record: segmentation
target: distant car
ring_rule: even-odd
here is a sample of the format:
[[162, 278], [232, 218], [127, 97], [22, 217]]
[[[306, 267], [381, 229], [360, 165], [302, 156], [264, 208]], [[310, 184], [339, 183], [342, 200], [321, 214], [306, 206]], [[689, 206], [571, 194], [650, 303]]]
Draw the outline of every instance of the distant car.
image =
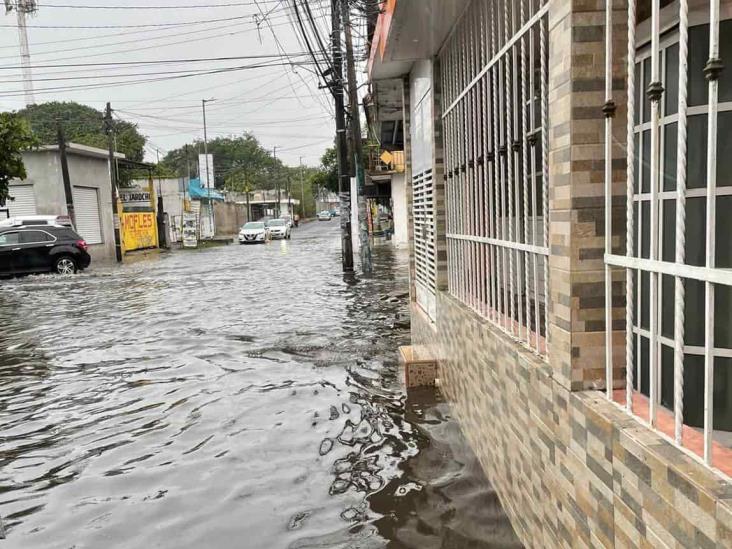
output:
[[266, 243], [270, 238], [270, 231], [265, 222], [259, 221], [261, 222], [248, 222], [240, 230], [238, 237], [240, 244], [245, 244]]
[[86, 242], [71, 228], [59, 225], [19, 225], [8, 227], [0, 227], [0, 276], [12, 276], [36, 273], [53, 272], [61, 274], [72, 274], [89, 267], [91, 260]]
[[270, 232], [272, 239], [291, 239], [291, 228], [289, 224], [283, 219], [275, 219], [267, 222], [266, 224]]
[[286, 214], [281, 216], [281, 219], [285, 221], [288, 226], [288, 227], [292, 228], [294, 225], [292, 217], [289, 215]]
[[335, 209], [331, 209], [329, 212], [332, 218], [333, 217], [338, 217], [340, 214], [339, 210]]
[[331, 213], [328, 211], [323, 211], [319, 213], [318, 213], [317, 217], [318, 221], [330, 221], [332, 218]]

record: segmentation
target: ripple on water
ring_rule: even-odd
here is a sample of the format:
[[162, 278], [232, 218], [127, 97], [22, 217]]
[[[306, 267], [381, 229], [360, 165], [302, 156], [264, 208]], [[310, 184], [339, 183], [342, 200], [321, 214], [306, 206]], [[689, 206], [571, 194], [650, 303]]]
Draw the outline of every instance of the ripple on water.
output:
[[[376, 250], [376, 276], [365, 280], [344, 280], [339, 270], [339, 240], [334, 227], [314, 226], [301, 229], [290, 242], [254, 248], [234, 246], [191, 253], [183, 252], [121, 267], [101, 267], [76, 277], [37, 276], [0, 283], [0, 410], [0, 536], [8, 547], [289, 547], [293, 548], [360, 547], [461, 547], [441, 544], [446, 532], [465, 530], [472, 547], [494, 546], [478, 527], [460, 525], [458, 519], [433, 516], [431, 507], [452, 508], [445, 516], [468, 516], [477, 524], [486, 517], [457, 511], [482, 500], [454, 486], [463, 478], [480, 493], [490, 492], [476, 469], [452, 467], [448, 476], [430, 451], [443, 426], [452, 424], [444, 405], [430, 397], [415, 409], [400, 386], [395, 349], [406, 341], [406, 257], [389, 249]], [[439, 448], [462, 447], [456, 429]], [[433, 534], [424, 533], [423, 517], [428, 515]]]

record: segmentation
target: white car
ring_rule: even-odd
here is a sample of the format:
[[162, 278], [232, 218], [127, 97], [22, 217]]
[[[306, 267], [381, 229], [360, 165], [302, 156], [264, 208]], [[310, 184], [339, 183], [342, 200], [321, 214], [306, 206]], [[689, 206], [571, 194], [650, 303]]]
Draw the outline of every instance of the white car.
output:
[[271, 239], [291, 239], [291, 228], [289, 224], [283, 219], [275, 219], [267, 222], [267, 226], [271, 234]]
[[265, 243], [271, 238], [270, 231], [264, 222], [248, 222], [240, 230], [238, 237], [240, 244], [246, 244]]
[[318, 221], [330, 221], [332, 218], [331, 213], [328, 211], [323, 211], [319, 213], [318, 213], [317, 217]]
[[64, 215], [31, 215], [29, 216], [18, 216], [0, 220], [0, 227], [40, 226], [46, 225], [49, 226], [59, 226], [74, 229], [70, 216]]

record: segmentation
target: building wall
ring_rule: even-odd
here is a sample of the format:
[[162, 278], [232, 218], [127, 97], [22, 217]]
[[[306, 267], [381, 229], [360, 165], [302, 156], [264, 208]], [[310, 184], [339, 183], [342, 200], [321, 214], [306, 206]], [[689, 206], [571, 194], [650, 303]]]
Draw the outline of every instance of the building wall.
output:
[[658, 435], [630, 417], [596, 391], [572, 391], [555, 379], [550, 367], [444, 292], [438, 292], [438, 319], [434, 325], [416, 305], [412, 306], [412, 343], [425, 348], [439, 358], [441, 388], [450, 402], [465, 434], [497, 492], [518, 536], [527, 547], [732, 547], [732, 490], [729, 484]]
[[405, 245], [408, 241], [408, 211], [406, 182], [404, 174], [393, 174], [391, 180], [391, 186], [393, 210], [394, 231], [393, 242], [397, 245]]
[[246, 205], [239, 205], [234, 203], [222, 202], [214, 202], [214, 212], [217, 236], [225, 236], [238, 234], [240, 227], [247, 222], [247, 216]]
[[[107, 261], [115, 259], [114, 222], [112, 211], [111, 182], [107, 159], [74, 154], [71, 150], [67, 156], [70, 179], [73, 186], [92, 187], [98, 190], [102, 239], [102, 243], [90, 246], [89, 251], [94, 261]], [[25, 181], [12, 181], [10, 186], [33, 184], [38, 215], [68, 215], [61, 171], [60, 158], [57, 151], [34, 151], [23, 155], [28, 177]]]

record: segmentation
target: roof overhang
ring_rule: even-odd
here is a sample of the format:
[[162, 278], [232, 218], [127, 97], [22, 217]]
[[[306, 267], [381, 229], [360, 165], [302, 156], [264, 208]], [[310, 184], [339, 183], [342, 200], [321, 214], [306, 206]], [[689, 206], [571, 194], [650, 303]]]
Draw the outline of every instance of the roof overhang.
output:
[[382, 12], [379, 16], [372, 44], [368, 66], [369, 76], [371, 80], [396, 78], [409, 73], [414, 62], [421, 59], [429, 59], [436, 55], [457, 21], [467, 7], [469, 0], [386, 0], [382, 6]]

